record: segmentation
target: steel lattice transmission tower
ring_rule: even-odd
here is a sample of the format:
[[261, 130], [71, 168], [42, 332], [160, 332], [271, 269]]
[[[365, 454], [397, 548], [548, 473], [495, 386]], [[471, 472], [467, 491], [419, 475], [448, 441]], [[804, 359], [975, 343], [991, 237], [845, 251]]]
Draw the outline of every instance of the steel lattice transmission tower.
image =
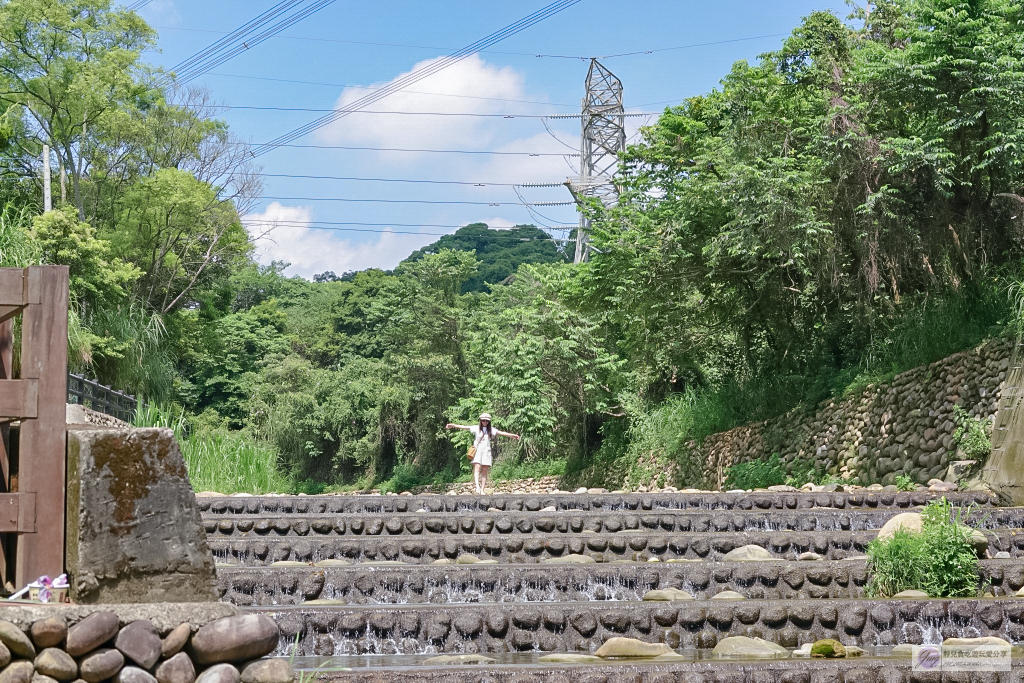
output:
[[[625, 150], [626, 140], [624, 121], [623, 88], [620, 80], [595, 59], [592, 58], [586, 81], [586, 94], [582, 103], [580, 177], [568, 178], [567, 185], [578, 203], [582, 203], [585, 198], [597, 197], [604, 206], [613, 206], [618, 200], [618, 191], [612, 180], [618, 161], [618, 154]], [[589, 230], [589, 220], [581, 213], [576, 242], [575, 264], [588, 258], [587, 237]]]

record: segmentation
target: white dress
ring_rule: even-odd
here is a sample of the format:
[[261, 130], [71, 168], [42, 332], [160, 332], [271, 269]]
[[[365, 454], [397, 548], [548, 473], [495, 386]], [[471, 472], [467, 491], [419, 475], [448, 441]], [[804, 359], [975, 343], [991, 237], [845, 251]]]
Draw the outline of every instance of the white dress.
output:
[[[477, 449], [475, 456], [471, 462], [477, 464], [490, 467], [493, 461], [492, 457], [491, 438], [486, 435], [480, 437], [481, 428], [477, 425], [471, 427], [469, 431], [473, 434], [475, 444]], [[497, 436], [495, 428], [491, 427], [491, 434], [493, 438]]]

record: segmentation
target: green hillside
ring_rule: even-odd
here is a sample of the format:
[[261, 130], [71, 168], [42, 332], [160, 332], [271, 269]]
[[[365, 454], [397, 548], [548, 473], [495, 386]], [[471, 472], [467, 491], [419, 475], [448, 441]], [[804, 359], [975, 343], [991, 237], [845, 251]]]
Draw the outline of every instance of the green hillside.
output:
[[463, 284], [462, 293], [486, 291], [486, 285], [501, 283], [514, 273], [521, 264], [563, 263], [567, 261], [567, 249], [560, 249], [560, 243], [553, 241], [546, 232], [531, 225], [519, 225], [509, 229], [491, 229], [486, 223], [474, 223], [461, 228], [452, 235], [448, 235], [410, 255], [406, 262], [418, 261], [428, 254], [437, 254], [443, 249], [458, 251], [475, 251], [480, 266], [476, 275]]

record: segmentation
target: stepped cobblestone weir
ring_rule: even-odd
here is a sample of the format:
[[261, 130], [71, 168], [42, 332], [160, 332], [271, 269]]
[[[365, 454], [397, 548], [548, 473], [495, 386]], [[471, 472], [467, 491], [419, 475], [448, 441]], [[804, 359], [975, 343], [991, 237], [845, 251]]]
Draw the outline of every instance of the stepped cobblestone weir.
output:
[[[978, 545], [984, 597], [956, 599], [868, 599], [869, 568], [863, 553], [880, 528], [897, 514], [916, 510], [942, 493], [858, 491], [806, 492], [494, 495], [200, 497], [208, 541], [217, 558], [220, 597], [244, 611], [271, 615], [282, 631], [276, 654], [294, 656], [297, 667], [337, 681], [492, 681], [590, 683], [772, 683], [905, 683], [917, 681], [1020, 682], [1024, 677], [1015, 655], [1011, 672], [912, 673], [910, 660], [893, 652], [894, 646], [942, 643], [943, 638], [995, 636], [1016, 644], [1024, 641], [1024, 530], [1024, 508], [1002, 508], [989, 493], [968, 491], [945, 494], [986, 537]], [[867, 650], [858, 660], [809, 660], [790, 655], [770, 661], [715, 658], [713, 647], [734, 636], [759, 638], [790, 650], [828, 637]], [[664, 645], [673, 658], [609, 660], [592, 656], [603, 644], [616, 637]]]

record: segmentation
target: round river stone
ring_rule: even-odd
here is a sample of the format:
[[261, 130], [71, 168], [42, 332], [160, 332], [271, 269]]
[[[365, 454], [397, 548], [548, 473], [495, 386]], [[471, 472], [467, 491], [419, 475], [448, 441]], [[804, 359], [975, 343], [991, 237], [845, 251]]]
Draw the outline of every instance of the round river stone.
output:
[[103, 649], [95, 652], [84, 658], [80, 663], [80, 677], [88, 683], [96, 683], [113, 677], [124, 665], [124, 657], [117, 649]]
[[[192, 638], [192, 646], [195, 662], [201, 666], [224, 662], [242, 662], [259, 658], [273, 651], [278, 644], [279, 632], [278, 626], [270, 617], [260, 614], [250, 614], [222, 618], [201, 627]], [[203, 683], [228, 683], [218, 679], [218, 681], [209, 680]], [[230, 674], [222, 672], [217, 676], [227, 676]], [[208, 672], [204, 672], [202, 679]], [[236, 683], [238, 674], [236, 670]]]
[[46, 648], [39, 653], [34, 662], [35, 669], [39, 673], [61, 681], [72, 681], [78, 676], [78, 666], [74, 659], [64, 651], [57, 648]]
[[93, 613], [69, 629], [65, 649], [72, 657], [79, 657], [105, 644], [117, 635], [119, 627], [118, 617], [112, 612], [103, 611]]
[[44, 648], [54, 647], [62, 642], [67, 637], [68, 629], [66, 622], [63, 618], [54, 617], [50, 617], [35, 622], [31, 625], [30, 630], [31, 637], [37, 647]]
[[195, 683], [239, 683], [240, 679], [240, 675], [237, 669], [230, 664], [219, 664], [209, 668], [202, 673]]
[[194, 683], [196, 677], [195, 668], [187, 654], [183, 653], [178, 653], [166, 660], [157, 667], [155, 674], [158, 683]]
[[294, 674], [291, 664], [287, 659], [279, 658], [274, 658], [251, 663], [244, 667], [241, 673], [241, 683], [292, 683]]
[[153, 624], [147, 620], [138, 620], [130, 623], [119, 632], [114, 641], [115, 648], [120, 651], [123, 655], [137, 664], [143, 669], [150, 669], [159, 659], [161, 655], [162, 642]]
[[183, 623], [174, 629], [163, 639], [161, 647], [161, 653], [163, 657], [169, 658], [179, 653], [188, 641], [191, 631], [191, 625], [188, 623]]
[[16, 656], [31, 659], [37, 655], [34, 646], [26, 634], [17, 626], [11, 622], [6, 620], [0, 620], [0, 641]]

